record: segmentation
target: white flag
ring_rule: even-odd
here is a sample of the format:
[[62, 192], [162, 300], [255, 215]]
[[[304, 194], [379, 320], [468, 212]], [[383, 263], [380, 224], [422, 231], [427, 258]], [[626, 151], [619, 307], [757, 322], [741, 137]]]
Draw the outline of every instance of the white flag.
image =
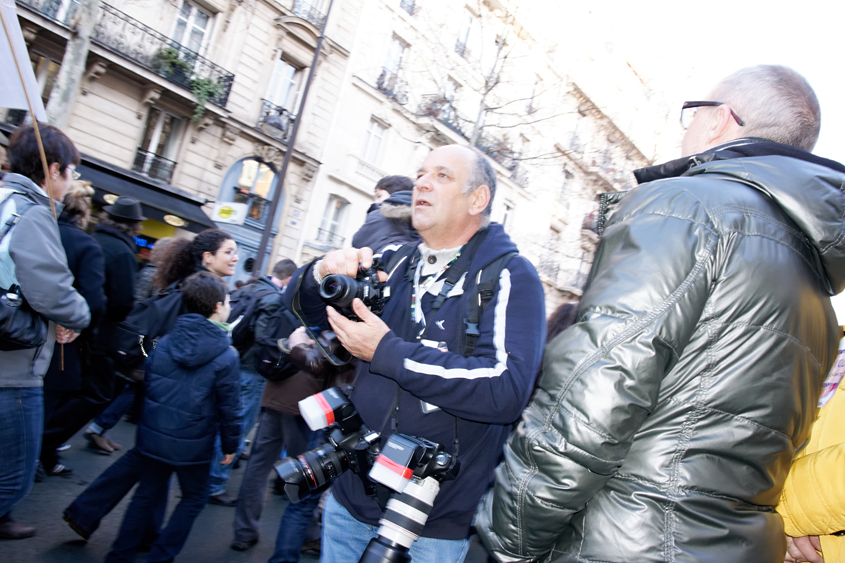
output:
[[29, 110], [31, 105], [35, 118], [42, 122], [46, 122], [47, 118], [38, 86], [28, 54], [16, 13], [14, 0], [0, 0], [0, 19], [2, 19], [2, 34], [0, 34], [0, 68], [4, 74], [0, 82], [0, 108], [8, 108]]

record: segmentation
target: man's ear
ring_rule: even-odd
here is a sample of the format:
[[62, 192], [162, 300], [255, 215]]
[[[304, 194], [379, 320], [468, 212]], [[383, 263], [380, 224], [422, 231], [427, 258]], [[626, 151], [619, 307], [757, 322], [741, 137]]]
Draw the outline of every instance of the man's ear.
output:
[[710, 112], [710, 118], [708, 122], [705, 138], [707, 148], [711, 148], [742, 137], [741, 129], [732, 116], [730, 107], [726, 104], [714, 107], [714, 111]]
[[48, 168], [51, 179], [56, 179], [60, 176], [60, 172], [61, 166], [58, 162], [52, 162]]
[[487, 207], [490, 201], [491, 197], [489, 186], [481, 185], [472, 192], [469, 197], [471, 198], [470, 213], [473, 216], [481, 214]]

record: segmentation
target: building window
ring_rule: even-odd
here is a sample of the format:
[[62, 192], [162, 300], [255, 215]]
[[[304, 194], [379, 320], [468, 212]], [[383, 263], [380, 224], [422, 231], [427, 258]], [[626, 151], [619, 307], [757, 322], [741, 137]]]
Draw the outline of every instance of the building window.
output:
[[297, 68], [280, 58], [276, 62], [268, 91], [267, 100], [277, 106], [286, 110], [291, 113], [295, 113], [302, 83], [303, 70]]
[[233, 202], [247, 204], [246, 224], [261, 227], [265, 224], [277, 181], [276, 173], [266, 164], [254, 158], [241, 161], [234, 190]]
[[362, 160], [377, 166], [381, 143], [386, 130], [386, 127], [375, 119], [371, 119], [370, 123], [365, 135], [360, 156]]
[[196, 53], [200, 53], [205, 41], [206, 36], [211, 18], [210, 15], [191, 3], [184, 1], [177, 16], [176, 25], [172, 37], [175, 42]]
[[393, 35], [388, 46], [386, 59], [381, 73], [377, 80], [377, 88], [382, 92], [391, 97], [398, 98], [403, 98], [405, 94], [404, 89], [404, 84], [399, 81], [398, 74], [402, 66], [402, 62], [408, 47], [402, 40]]
[[511, 228], [513, 220], [514, 207], [513, 203], [509, 201], [504, 201], [504, 211], [501, 223], [502, 227], [507, 231]]
[[343, 245], [344, 239], [340, 234], [346, 213], [346, 210], [349, 204], [346, 200], [336, 195], [331, 195], [328, 201], [322, 220], [321, 226], [318, 230], [318, 241], [333, 247], [339, 248]]
[[409, 14], [413, 16], [415, 9], [415, 0], [399, 0], [399, 6]]
[[180, 135], [183, 123], [181, 119], [156, 107], [151, 107], [148, 116], [144, 132], [133, 165], [134, 170], [168, 183], [171, 181], [175, 165], [175, 157], [178, 151]]
[[472, 14], [468, 10], [464, 10], [455, 46], [455, 52], [462, 57], [467, 58], [469, 53], [467, 48], [467, 44], [470, 32], [474, 19]]
[[[38, 86], [41, 94], [43, 105], [47, 107], [50, 95], [55, 84], [56, 77], [61, 66], [60, 63], [53, 60], [37, 54], [31, 53], [31, 61]], [[23, 109], [10, 109], [5, 112], [6, 117], [2, 120], [19, 127], [24, 123], [29, 112]]]

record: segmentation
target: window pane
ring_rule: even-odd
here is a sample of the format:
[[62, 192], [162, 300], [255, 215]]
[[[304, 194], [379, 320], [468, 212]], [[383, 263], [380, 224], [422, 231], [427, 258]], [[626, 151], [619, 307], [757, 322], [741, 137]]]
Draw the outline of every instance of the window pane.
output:
[[253, 192], [257, 195], [265, 199], [269, 199], [271, 190], [275, 175], [269, 167], [264, 164], [260, 164], [258, 176]]
[[248, 191], [251, 191], [252, 187], [257, 175], [259, 162], [253, 160], [247, 160], [242, 162], [242, 169], [238, 181], [238, 188]]
[[257, 221], [261, 221], [264, 216], [266, 206], [266, 202], [258, 200], [253, 199], [250, 206], [248, 214], [249, 218]]
[[175, 118], [172, 115], [166, 114], [164, 116], [162, 128], [155, 151], [156, 154], [162, 156], [166, 156], [166, 149], [172, 135]]
[[141, 148], [146, 151], [154, 151], [155, 147], [150, 146], [153, 142], [153, 138], [158, 122], [161, 117], [161, 111], [155, 107], [151, 107], [149, 112], [146, 126], [142, 140]]

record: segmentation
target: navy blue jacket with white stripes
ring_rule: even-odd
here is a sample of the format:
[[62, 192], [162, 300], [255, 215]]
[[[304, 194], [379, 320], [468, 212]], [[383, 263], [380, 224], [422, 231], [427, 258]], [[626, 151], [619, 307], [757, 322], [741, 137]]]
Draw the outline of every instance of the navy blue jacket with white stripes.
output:
[[[542, 357], [546, 331], [543, 288], [535, 269], [527, 259], [516, 255], [500, 275], [497, 292], [485, 308], [480, 323], [480, 333], [473, 356], [463, 357], [467, 292], [460, 280], [438, 311], [432, 312], [433, 295], [428, 293], [421, 299], [428, 329], [423, 339], [447, 344], [448, 352], [426, 345], [416, 338], [419, 329], [411, 320], [411, 300], [413, 292], [413, 272], [407, 268], [413, 257], [396, 266], [387, 282], [392, 294], [381, 317], [392, 330], [381, 340], [371, 362], [358, 361], [355, 387], [351, 397], [367, 426], [382, 433], [384, 443], [389, 435], [398, 432], [421, 437], [443, 444], [453, 454], [457, 432], [461, 468], [457, 479], [443, 484], [422, 536], [443, 539], [463, 539], [469, 537], [472, 519], [481, 495], [488, 489], [513, 422], [517, 420], [528, 401]], [[348, 471], [334, 482], [333, 495], [358, 520], [376, 526], [382, 513], [377, 503], [366, 495], [359, 477]], [[492, 223], [466, 274], [475, 281], [484, 266], [517, 248], [500, 225]], [[291, 287], [299, 287], [300, 303], [310, 325], [327, 326], [325, 307], [318, 294], [318, 286], [308, 265], [294, 274]], [[386, 262], [392, 251], [388, 246], [383, 255]], [[295, 292], [285, 296], [288, 307]], [[398, 411], [392, 408], [398, 398]]]

